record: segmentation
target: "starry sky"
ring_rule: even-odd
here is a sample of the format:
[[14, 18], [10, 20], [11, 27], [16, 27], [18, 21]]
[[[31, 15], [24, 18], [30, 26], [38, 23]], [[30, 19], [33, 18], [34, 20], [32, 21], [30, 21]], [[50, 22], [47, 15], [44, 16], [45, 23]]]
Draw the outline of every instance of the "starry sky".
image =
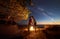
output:
[[[27, 6], [31, 12], [32, 13], [28, 16], [34, 16], [34, 17], [36, 20], [37, 24], [60, 24], [60, 0], [32, 0], [33, 4], [33, 6], [28, 6], [30, 5]], [[23, 24], [28, 22], [25, 21], [21, 21]]]

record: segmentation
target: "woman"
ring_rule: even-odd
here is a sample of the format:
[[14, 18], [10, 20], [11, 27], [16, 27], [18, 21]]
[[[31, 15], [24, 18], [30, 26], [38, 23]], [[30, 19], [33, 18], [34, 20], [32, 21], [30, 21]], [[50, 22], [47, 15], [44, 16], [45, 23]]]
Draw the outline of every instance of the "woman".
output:
[[35, 32], [36, 30], [36, 21], [33, 16], [30, 16], [29, 18], [29, 22], [28, 27], [29, 25], [28, 30], [29, 32], [29, 27], [31, 26], [35, 27]]

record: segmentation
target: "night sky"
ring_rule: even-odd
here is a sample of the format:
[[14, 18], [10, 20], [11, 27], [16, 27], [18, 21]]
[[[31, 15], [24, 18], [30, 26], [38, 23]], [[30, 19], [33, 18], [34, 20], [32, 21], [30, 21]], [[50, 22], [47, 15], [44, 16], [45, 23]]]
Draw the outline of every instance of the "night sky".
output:
[[[32, 0], [33, 4], [33, 6], [28, 6], [30, 5], [27, 6], [31, 12], [32, 13], [28, 16], [34, 16], [34, 17], [36, 20], [37, 24], [60, 24], [60, 0]], [[22, 21], [18, 23], [20, 23], [25, 24], [29, 21]]]

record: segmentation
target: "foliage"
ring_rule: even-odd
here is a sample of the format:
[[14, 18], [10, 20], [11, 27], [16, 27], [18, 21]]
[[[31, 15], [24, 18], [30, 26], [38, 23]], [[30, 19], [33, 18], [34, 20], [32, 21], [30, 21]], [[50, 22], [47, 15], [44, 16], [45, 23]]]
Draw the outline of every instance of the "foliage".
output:
[[[0, 0], [0, 14], [3, 14], [9, 19], [7, 20], [11, 20], [11, 19], [15, 21], [26, 20], [27, 20], [28, 16], [30, 13], [30, 12], [26, 6], [28, 2], [28, 0]], [[29, 5], [31, 1], [32, 0], [29, 0]], [[2, 15], [2, 16], [3, 16], [4, 15]]]

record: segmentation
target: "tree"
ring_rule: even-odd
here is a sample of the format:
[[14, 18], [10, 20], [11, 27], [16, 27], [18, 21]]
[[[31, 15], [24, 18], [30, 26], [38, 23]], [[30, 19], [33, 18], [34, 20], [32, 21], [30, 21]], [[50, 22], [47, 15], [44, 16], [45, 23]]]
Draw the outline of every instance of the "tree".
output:
[[28, 2], [29, 5], [31, 2], [31, 0], [0, 0], [0, 14], [2, 14], [6, 15], [7, 20], [10, 20], [11, 19], [15, 21], [16, 22], [22, 20], [27, 20], [28, 16], [30, 13], [30, 12], [26, 6]]
[[[28, 14], [29, 16], [30, 12], [26, 6], [28, 4], [30, 4], [31, 0], [0, 0], [0, 25], [2, 22], [2, 25], [0, 27], [0, 34], [4, 34], [5, 35], [6, 34], [11, 36], [12, 34], [12, 36], [17, 35], [17, 32], [18, 34], [20, 29], [18, 29], [18, 25], [17, 27], [16, 22], [23, 20], [27, 20], [28, 18]], [[5, 24], [6, 24], [6, 25], [5, 26]]]

